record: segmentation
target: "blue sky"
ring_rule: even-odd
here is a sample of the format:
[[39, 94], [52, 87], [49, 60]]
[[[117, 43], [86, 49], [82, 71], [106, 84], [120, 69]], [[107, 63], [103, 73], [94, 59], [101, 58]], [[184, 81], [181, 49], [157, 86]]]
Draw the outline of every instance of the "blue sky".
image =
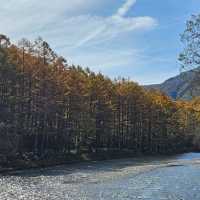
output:
[[180, 66], [177, 61], [178, 54], [181, 50], [180, 35], [183, 31], [185, 26], [185, 22], [191, 15], [200, 13], [200, 0], [72, 0], [59, 0], [55, 1], [45, 0], [0, 0], [0, 22], [1, 20], [0, 32], [6, 34], [15, 42], [20, 38], [25, 37], [31, 39], [41, 36], [60, 54], [64, 56], [68, 59], [69, 63], [78, 64], [85, 67], [89, 67], [96, 72], [100, 71], [112, 78], [117, 77], [127, 77], [141, 84], [146, 84], [159, 83], [170, 77], [178, 74]]

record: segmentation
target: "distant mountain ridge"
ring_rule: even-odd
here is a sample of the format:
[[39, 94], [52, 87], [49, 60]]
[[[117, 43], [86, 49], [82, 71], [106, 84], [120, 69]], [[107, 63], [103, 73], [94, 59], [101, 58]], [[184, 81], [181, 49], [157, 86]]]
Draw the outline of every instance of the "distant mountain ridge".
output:
[[147, 85], [143, 86], [147, 89], [155, 89], [159, 90], [163, 92], [170, 97], [175, 100], [178, 99], [189, 100], [193, 97], [196, 96], [200, 96], [200, 89], [198, 85], [193, 82], [193, 81], [196, 76], [196, 74], [200, 71], [200, 67], [199, 69], [182, 72], [181, 74], [171, 78], [160, 84]]

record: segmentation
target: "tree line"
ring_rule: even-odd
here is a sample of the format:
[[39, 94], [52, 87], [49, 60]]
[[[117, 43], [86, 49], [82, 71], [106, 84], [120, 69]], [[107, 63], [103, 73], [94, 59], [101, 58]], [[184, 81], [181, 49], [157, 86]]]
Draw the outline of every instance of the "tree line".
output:
[[154, 90], [147, 91], [142, 87], [135, 83], [129, 80], [121, 78], [112, 80], [100, 73], [95, 73], [89, 70], [88, 68], [84, 69], [79, 66], [69, 65], [63, 57], [57, 55], [50, 47], [48, 43], [41, 38], [39, 38], [32, 42], [26, 39], [22, 39], [17, 45], [11, 43], [8, 37], [0, 34], [0, 143], [7, 144], [0, 148], [0, 153], [12, 153], [18, 155], [22, 155], [25, 153], [31, 153], [39, 158], [44, 158], [51, 153], [56, 155], [63, 154], [80, 154], [84, 152], [92, 153], [129, 150], [135, 153], [172, 153], [185, 151], [194, 147], [198, 148], [198, 143], [194, 143], [194, 139], [198, 133], [198, 129], [200, 117], [199, 107], [200, 101], [198, 98], [190, 102], [178, 101], [174, 101], [162, 93]]

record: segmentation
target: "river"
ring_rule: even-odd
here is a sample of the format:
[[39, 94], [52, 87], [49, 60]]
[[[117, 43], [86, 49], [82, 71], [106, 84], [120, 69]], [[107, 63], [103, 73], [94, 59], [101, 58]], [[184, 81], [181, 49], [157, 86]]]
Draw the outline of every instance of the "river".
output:
[[200, 153], [188, 153], [180, 155], [167, 157], [152, 157], [125, 159], [96, 162], [91, 162], [80, 164], [65, 165], [41, 169], [25, 170], [12, 172], [7, 175], [0, 175], [0, 200], [200, 200]]

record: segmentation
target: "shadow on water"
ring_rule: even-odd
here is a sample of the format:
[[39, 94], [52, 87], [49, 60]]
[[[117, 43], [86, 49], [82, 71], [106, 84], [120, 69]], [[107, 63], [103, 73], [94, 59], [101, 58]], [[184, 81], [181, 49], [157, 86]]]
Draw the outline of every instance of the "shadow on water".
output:
[[[154, 166], [163, 164], [167, 164], [173, 161], [174, 160], [188, 160], [200, 158], [200, 153], [186, 153], [188, 154], [184, 154], [173, 156], [146, 156], [134, 158], [125, 159], [121, 159], [102, 161], [90, 161], [83, 163], [70, 164], [51, 167], [45, 168], [36, 169], [22, 170], [10, 172], [6, 174], [1, 175], [4, 176], [12, 176], [20, 177], [24, 178], [27, 177], [50, 176], [64, 176], [80, 172], [85, 172], [89, 174], [91, 173], [98, 172], [117, 172], [122, 170], [127, 167], [133, 167], [131, 166], [138, 167], [136, 166], [154, 165]], [[168, 167], [182, 166], [180, 164], [169, 164]]]

